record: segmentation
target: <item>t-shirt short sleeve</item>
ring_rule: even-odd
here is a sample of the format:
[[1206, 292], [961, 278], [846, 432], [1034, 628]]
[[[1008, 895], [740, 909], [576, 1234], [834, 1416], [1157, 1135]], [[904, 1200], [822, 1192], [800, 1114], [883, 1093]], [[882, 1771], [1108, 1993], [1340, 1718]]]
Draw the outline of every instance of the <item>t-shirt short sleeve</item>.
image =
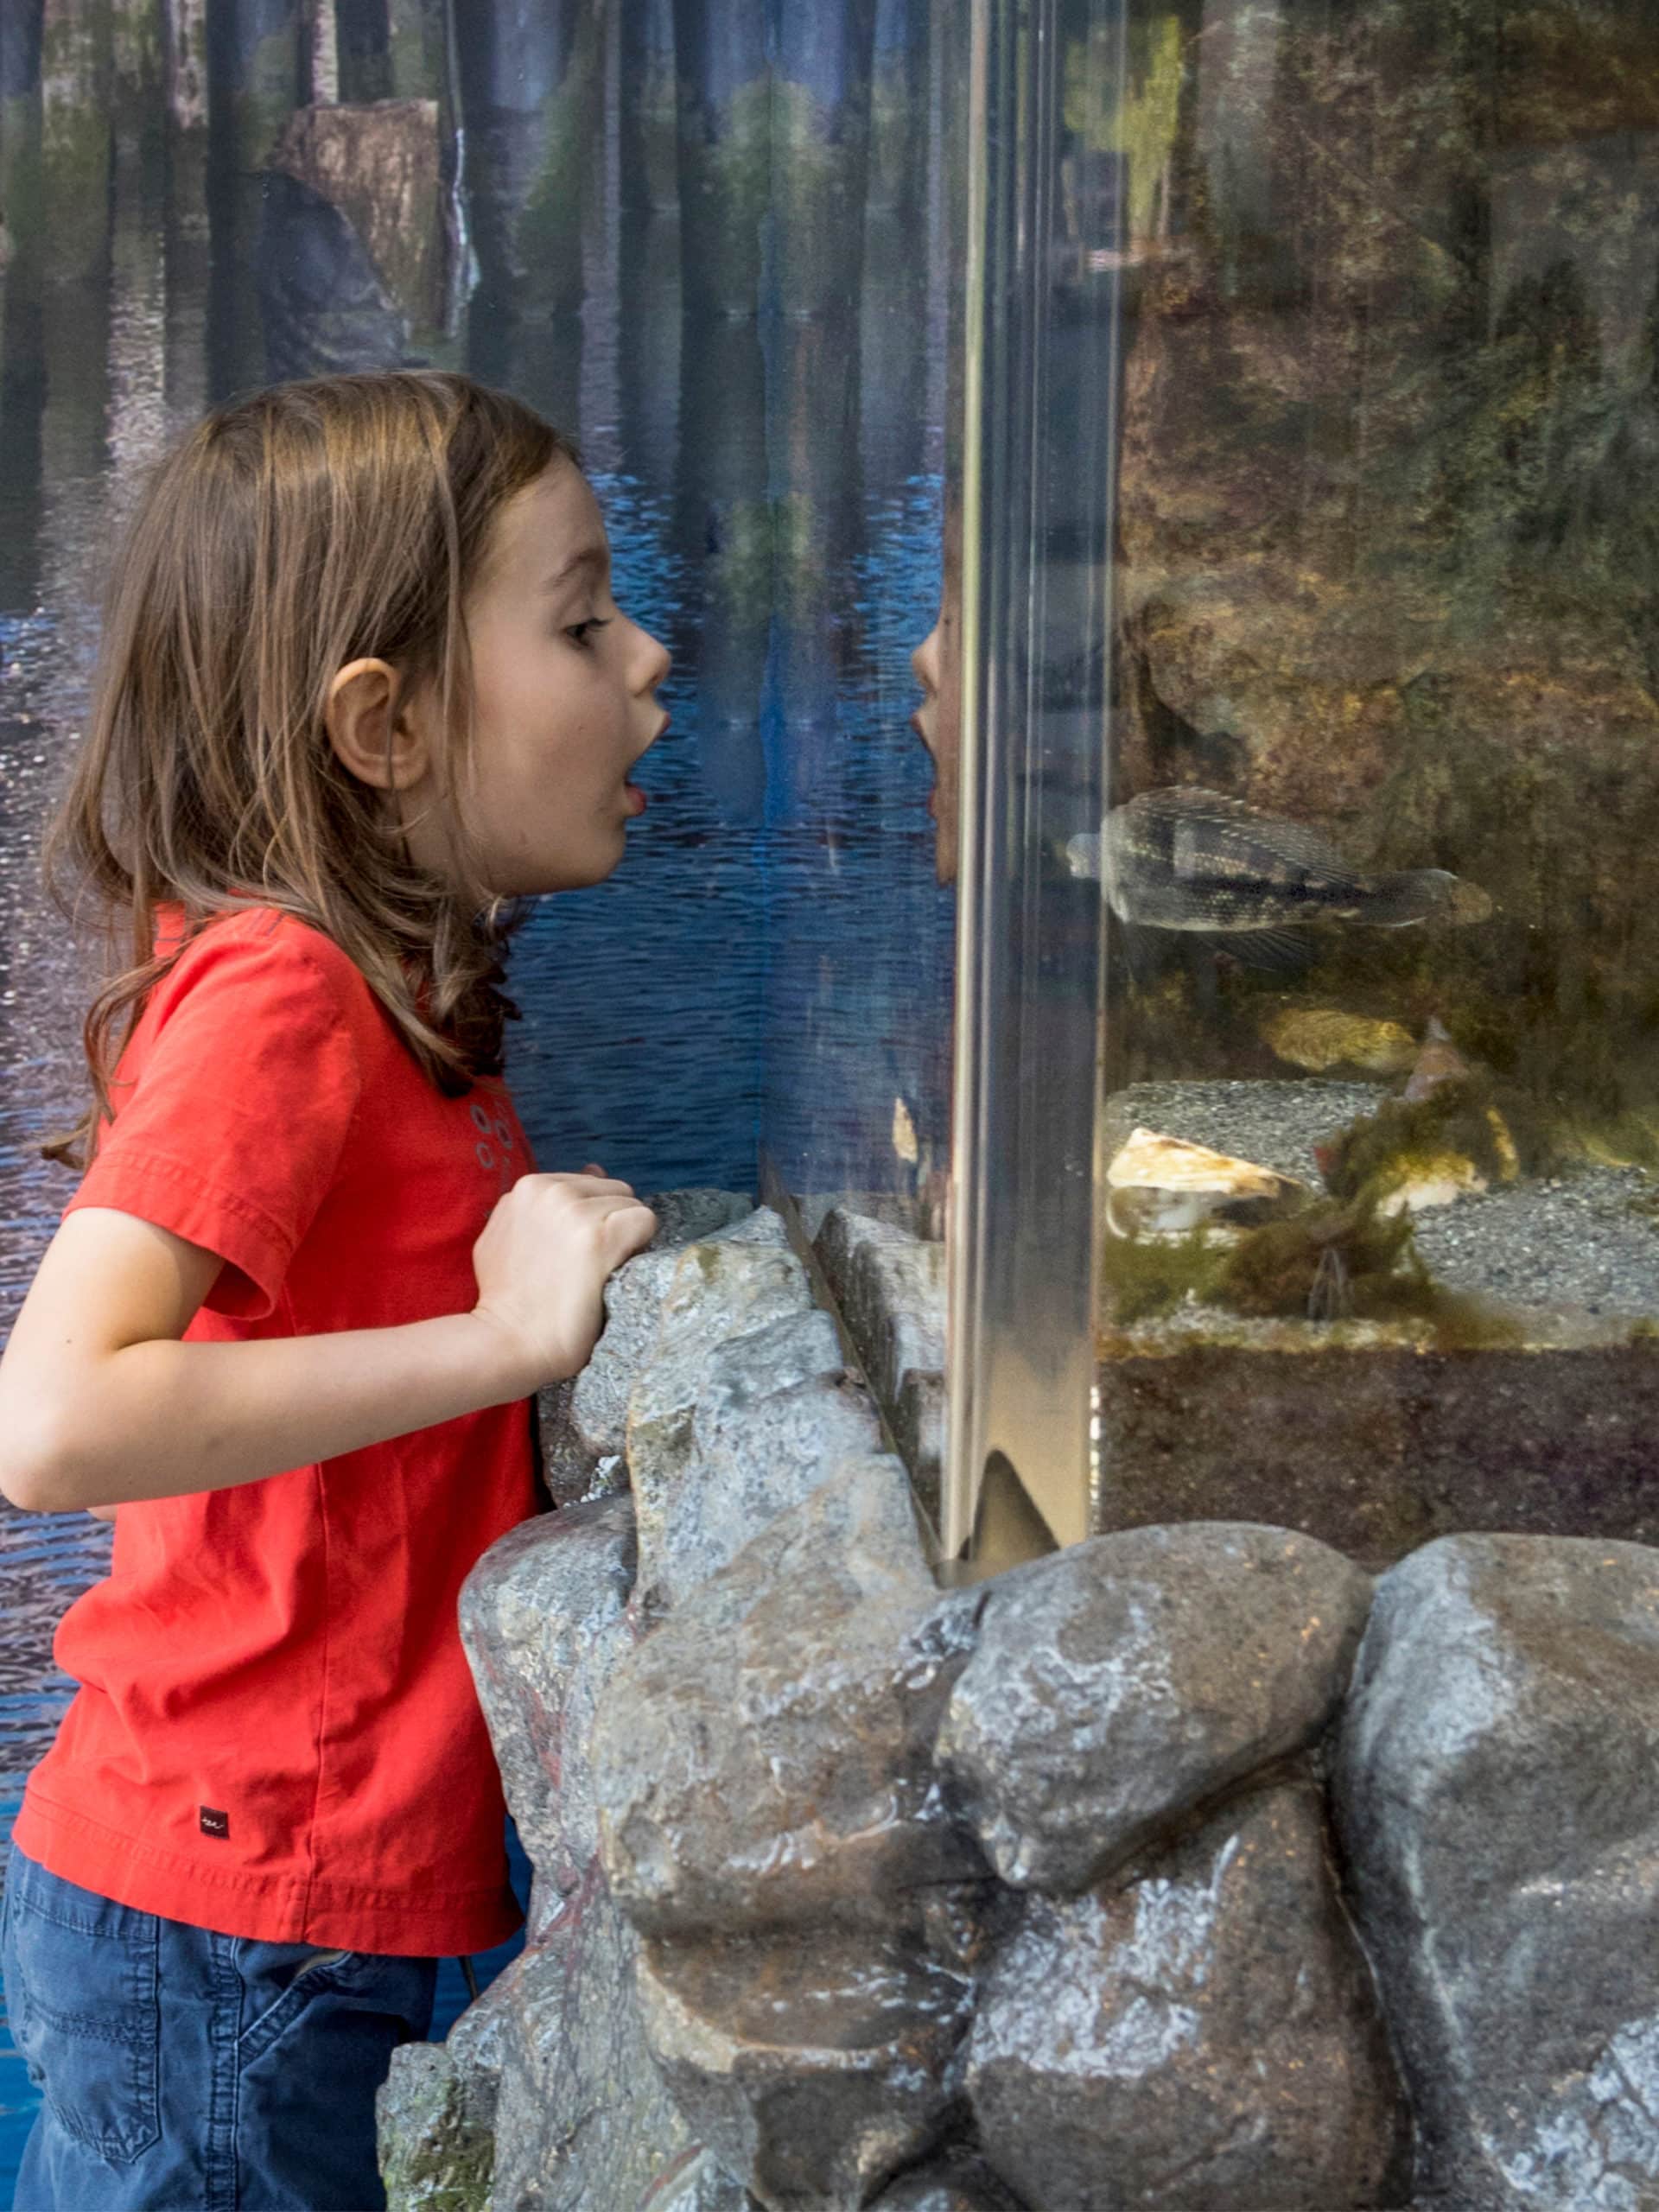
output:
[[205, 1303], [218, 1313], [258, 1319], [273, 1311], [289, 1262], [334, 1181], [362, 1088], [357, 1050], [339, 982], [324, 964], [334, 948], [313, 951], [302, 925], [257, 917], [204, 931], [156, 988], [156, 1003], [144, 1016], [111, 1088], [113, 1117], [66, 1213], [91, 1205], [124, 1210], [219, 1255], [226, 1263]]

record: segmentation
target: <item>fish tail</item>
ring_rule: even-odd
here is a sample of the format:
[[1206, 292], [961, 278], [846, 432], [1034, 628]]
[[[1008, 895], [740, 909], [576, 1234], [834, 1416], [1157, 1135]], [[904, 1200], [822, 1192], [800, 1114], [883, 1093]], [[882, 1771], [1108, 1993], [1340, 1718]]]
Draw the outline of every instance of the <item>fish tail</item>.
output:
[[1397, 927], [1416, 923], [1444, 912], [1453, 901], [1460, 887], [1459, 877], [1443, 869], [1421, 869], [1399, 872], [1379, 879], [1364, 898], [1357, 917], [1375, 926]]

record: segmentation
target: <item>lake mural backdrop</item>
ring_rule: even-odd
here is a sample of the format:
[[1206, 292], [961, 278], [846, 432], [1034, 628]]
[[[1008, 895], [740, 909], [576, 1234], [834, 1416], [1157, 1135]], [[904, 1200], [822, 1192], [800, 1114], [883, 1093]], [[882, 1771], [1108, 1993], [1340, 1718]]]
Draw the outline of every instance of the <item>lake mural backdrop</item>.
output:
[[[599, 1160], [645, 1190], [701, 1182], [754, 1189], [761, 1148], [792, 1190], [917, 1196], [944, 1157], [952, 910], [934, 878], [930, 766], [906, 721], [918, 698], [907, 663], [937, 608], [955, 173], [947, 158], [964, 60], [945, 0], [617, 0], [614, 5], [454, 0], [0, 0], [0, 1326], [8, 1326], [74, 1181], [37, 1151], [76, 1105], [89, 948], [46, 906], [37, 877], [39, 834], [78, 741], [109, 557], [138, 477], [178, 432], [222, 397], [276, 378], [403, 362], [459, 366], [515, 390], [578, 437], [611, 530], [618, 599], [671, 646], [672, 729], [645, 764], [651, 807], [616, 877], [595, 891], [539, 902], [513, 949], [510, 1077], [543, 1167]], [[108, 1567], [106, 1523], [0, 1509], [0, 1836], [74, 1686], [54, 1668], [51, 1632], [69, 1601]], [[0, 2049], [0, 2188], [8, 2193], [35, 2094], [10, 2045]], [[452, 1961], [431, 2033], [440, 2039], [467, 1994]]]

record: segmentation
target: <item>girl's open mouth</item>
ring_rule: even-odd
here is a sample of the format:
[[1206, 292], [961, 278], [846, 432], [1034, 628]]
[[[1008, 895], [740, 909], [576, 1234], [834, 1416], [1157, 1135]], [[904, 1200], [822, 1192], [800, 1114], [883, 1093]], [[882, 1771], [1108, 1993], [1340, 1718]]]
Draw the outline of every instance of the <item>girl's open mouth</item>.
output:
[[624, 785], [631, 814], [636, 817], [643, 815], [647, 810], [648, 801], [646, 793], [639, 786], [630, 782]]

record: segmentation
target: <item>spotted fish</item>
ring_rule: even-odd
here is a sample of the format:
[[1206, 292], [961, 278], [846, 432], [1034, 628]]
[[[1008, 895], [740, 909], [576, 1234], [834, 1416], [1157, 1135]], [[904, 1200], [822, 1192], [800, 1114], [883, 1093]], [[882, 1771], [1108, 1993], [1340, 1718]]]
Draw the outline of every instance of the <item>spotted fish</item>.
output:
[[[1312, 946], [1300, 932], [1323, 921], [1397, 929], [1432, 919], [1457, 924], [1481, 921], [1492, 912], [1488, 894], [1445, 870], [1426, 868], [1371, 875], [1358, 869], [1318, 831], [1203, 788], [1179, 786], [1142, 793], [1107, 814], [1104, 834], [1104, 880], [1109, 902], [1120, 920], [1134, 928], [1192, 932], [1255, 966], [1295, 966], [1306, 959]], [[1101, 880], [1103, 839], [1087, 832], [1069, 840], [1065, 859], [1074, 876]]]

